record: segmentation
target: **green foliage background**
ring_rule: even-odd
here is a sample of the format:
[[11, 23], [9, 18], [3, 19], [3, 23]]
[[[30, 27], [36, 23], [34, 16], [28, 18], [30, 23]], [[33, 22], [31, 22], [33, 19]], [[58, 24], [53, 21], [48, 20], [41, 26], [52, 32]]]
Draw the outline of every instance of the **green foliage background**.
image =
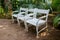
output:
[[56, 11], [60, 12], [60, 0], [53, 0], [52, 5], [53, 10]]
[[[2, 8], [2, 9], [0, 9], [0, 11], [3, 10], [5, 14], [7, 15], [7, 13], [9, 12], [9, 8], [8, 8], [9, 5], [8, 3], [10, 3], [12, 5], [12, 11], [14, 11], [14, 10], [19, 10], [20, 7], [25, 7], [25, 8], [39, 8], [39, 9], [50, 9], [51, 5], [48, 5], [48, 3], [47, 4], [45, 0], [9, 0], [7, 4], [4, 3], [5, 0], [0, 0], [0, 5], [1, 7], [0, 8]], [[58, 9], [60, 9], [58, 8]], [[48, 1], [49, 2], [49, 1]], [[3, 13], [3, 12], [2, 12]]]
[[59, 24], [60, 26], [59, 21], [60, 23], [60, 14], [58, 14], [55, 18], [54, 17], [53, 24], [55, 28], [60, 27]]

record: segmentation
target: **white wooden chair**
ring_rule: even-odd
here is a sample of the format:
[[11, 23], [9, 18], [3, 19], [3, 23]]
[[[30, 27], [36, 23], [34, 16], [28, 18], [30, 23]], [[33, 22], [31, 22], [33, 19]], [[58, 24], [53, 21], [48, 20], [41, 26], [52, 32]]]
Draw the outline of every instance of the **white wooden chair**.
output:
[[[17, 17], [18, 11], [16, 10], [17, 11], [13, 11], [12, 14], [12, 22], [13, 24], [15, 20], [14, 17], [17, 18]], [[17, 14], [15, 14], [16, 12]]]
[[33, 13], [27, 14], [24, 18], [24, 20], [25, 30], [28, 31], [28, 26], [27, 28], [26, 20], [30, 20], [34, 18], [36, 18], [36, 13], [37, 9], [36, 11], [37, 8], [33, 8], [35, 9], [29, 9], [28, 12], [32, 12]]
[[[12, 22], [14, 22], [15, 18], [14, 20], [14, 16], [16, 18], [19, 16], [25, 16], [21, 14], [24, 14], [27, 9], [28, 8], [20, 8], [20, 10], [18, 11], [13, 11], [12, 16]], [[17, 14], [13, 14], [17, 12], [18, 12]]]
[[[22, 13], [21, 11], [17, 16], [18, 25], [20, 25], [20, 23], [24, 20], [25, 14], [26, 16], [28, 12], [28, 8], [21, 8], [22, 10], [21, 9]], [[22, 21], [19, 21], [20, 20]]]
[[[25, 18], [25, 22], [26, 30], [28, 30], [28, 26], [27, 23], [31, 24], [32, 25], [36, 26], [37, 37], [38, 39], [38, 34], [46, 28], [47, 28], [47, 22], [48, 17], [49, 9], [48, 10], [42, 9], [38, 9], [34, 10], [34, 12], [33, 19], [26, 20]], [[37, 18], [36, 19], [36, 15], [39, 13], [42, 14], [46, 14], [44, 16]], [[46, 25], [46, 26], [39, 31], [38, 30], [40, 26], [44, 25], [45, 23]], [[42, 19], [45, 18], [45, 20]]]
[[[25, 20], [31, 19], [33, 18], [29, 16], [33, 15], [33, 13], [34, 9], [27, 9], [23, 11], [25, 11], [26, 12], [22, 14], [23, 16], [18, 15], [17, 19], [18, 23], [19, 26], [21, 22], [22, 20], [24, 23], [25, 19], [27, 19]], [[20, 19], [21, 21], [19, 21]], [[29, 12], [31, 13], [28, 13]]]

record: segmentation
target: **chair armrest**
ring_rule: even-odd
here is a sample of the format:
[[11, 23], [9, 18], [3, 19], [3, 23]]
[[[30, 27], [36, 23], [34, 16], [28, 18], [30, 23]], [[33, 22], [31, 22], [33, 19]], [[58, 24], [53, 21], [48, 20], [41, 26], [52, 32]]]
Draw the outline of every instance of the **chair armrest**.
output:
[[28, 14], [25, 16], [29, 17], [34, 15], [32, 12], [31, 14]]
[[22, 12], [19, 14], [25, 14], [27, 12]]
[[43, 16], [38, 19], [42, 19], [46, 17], [47, 16]]
[[19, 15], [26, 15], [26, 12], [20, 12]]
[[34, 17], [29, 17], [34, 15], [33, 14], [29, 14], [25, 15], [24, 21], [25, 19], [25, 21], [28, 20], [32, 19]]
[[19, 12], [17, 11], [13, 11], [13, 13], [15, 12]]
[[16, 13], [17, 12], [19, 11], [13, 11], [12, 14]]
[[39, 20], [45, 18], [47, 16], [43, 16], [39, 18], [36, 24], [37, 26], [39, 21]]
[[20, 12], [17, 14], [19, 18], [20, 15], [21, 17], [25, 15], [25, 12], [21, 12], [20, 14]]
[[19, 12], [17, 11], [12, 11], [15, 12]]

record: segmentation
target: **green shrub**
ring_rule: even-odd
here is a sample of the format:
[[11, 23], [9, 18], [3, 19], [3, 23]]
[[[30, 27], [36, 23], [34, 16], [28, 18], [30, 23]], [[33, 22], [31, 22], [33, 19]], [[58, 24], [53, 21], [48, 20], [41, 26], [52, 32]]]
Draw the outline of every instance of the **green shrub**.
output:
[[59, 13], [60, 9], [60, 0], [53, 0], [52, 5], [52, 7], [54, 11], [58, 11]]
[[54, 18], [53, 23], [54, 27], [56, 27], [57, 28], [60, 22], [60, 14], [58, 15]]
[[4, 13], [4, 9], [0, 6], [0, 14], [3, 14]]

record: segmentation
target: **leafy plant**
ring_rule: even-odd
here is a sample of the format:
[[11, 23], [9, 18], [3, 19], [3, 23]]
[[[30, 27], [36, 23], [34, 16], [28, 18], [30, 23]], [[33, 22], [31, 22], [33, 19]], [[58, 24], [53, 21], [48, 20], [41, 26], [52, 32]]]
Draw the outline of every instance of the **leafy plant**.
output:
[[52, 7], [54, 11], [58, 11], [59, 13], [60, 9], [60, 0], [53, 0], [52, 3]]
[[13, 11], [17, 9], [18, 9], [18, 8], [22, 3], [20, 1], [16, 0], [11, 0], [12, 8]]
[[57, 27], [55, 28], [59, 27], [60, 21], [60, 14], [58, 15], [54, 18], [53, 23], [54, 27]]
[[4, 9], [0, 6], [0, 14], [4, 13]]

